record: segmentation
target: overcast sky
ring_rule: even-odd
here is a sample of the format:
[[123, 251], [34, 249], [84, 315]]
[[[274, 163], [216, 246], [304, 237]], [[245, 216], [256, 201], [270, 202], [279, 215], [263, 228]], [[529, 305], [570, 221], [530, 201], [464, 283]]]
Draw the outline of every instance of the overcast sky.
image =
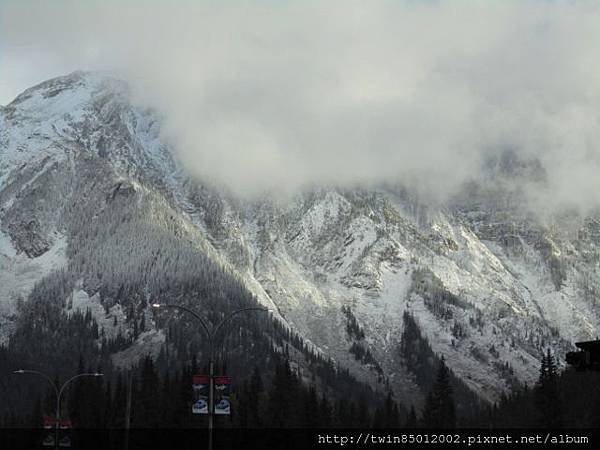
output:
[[242, 193], [274, 187], [292, 189], [307, 183], [367, 183], [398, 179], [418, 184], [439, 198], [476, 173], [483, 158], [508, 147], [524, 157], [541, 159], [550, 179], [544, 195], [556, 202], [573, 202], [588, 209], [600, 200], [600, 11], [598, 2], [533, 0], [437, 1], [240, 1], [236, 2], [162, 1], [66, 1], [0, 0], [0, 104], [6, 104], [22, 90], [42, 80], [79, 69], [112, 71], [129, 80], [136, 93], [136, 101], [156, 107], [165, 114], [165, 138], [172, 141], [192, 171], [227, 184]]

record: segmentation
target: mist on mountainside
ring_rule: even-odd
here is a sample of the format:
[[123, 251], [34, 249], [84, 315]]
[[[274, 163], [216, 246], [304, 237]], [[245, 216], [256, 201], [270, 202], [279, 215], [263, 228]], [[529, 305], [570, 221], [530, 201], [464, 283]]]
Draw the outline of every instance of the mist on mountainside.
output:
[[[600, 136], [598, 104], [600, 83], [594, 75], [600, 69], [595, 44], [598, 40], [599, 6], [584, 1], [472, 2], [297, 2], [237, 6], [207, 2], [180, 2], [176, 8], [155, 2], [83, 2], [65, 0], [56, 2], [6, 1], [1, 7], [3, 69], [0, 102], [8, 104], [19, 91], [39, 81], [77, 69], [106, 70], [130, 81], [136, 103], [156, 109], [164, 119], [163, 138], [173, 144], [186, 169], [206, 180], [227, 186], [239, 195], [252, 196], [268, 190], [286, 194], [313, 185], [368, 186], [399, 182], [416, 190], [425, 201], [439, 204], [463, 189], [466, 182], [490, 181], [489, 167], [510, 159], [512, 167], [537, 166], [536, 177], [509, 178], [507, 183], [518, 184], [524, 206], [541, 214], [573, 208], [586, 213], [598, 206], [600, 153], [597, 146]], [[506, 182], [505, 178], [492, 178], [493, 183]]]

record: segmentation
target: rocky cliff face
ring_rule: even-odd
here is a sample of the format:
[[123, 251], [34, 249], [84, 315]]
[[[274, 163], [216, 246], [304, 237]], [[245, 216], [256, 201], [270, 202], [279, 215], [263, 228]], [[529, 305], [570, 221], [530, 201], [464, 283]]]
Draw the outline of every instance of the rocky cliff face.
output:
[[[0, 338], [8, 339], [18, 298], [26, 298], [34, 283], [59, 268], [76, 265], [82, 281], [77, 287], [91, 296], [82, 305], [94, 304], [98, 286], [149, 268], [136, 262], [136, 245], [152, 246], [152, 241], [135, 233], [140, 223], [156, 232], [156, 239], [177, 239], [234, 274], [263, 303], [277, 309], [280, 318], [322, 352], [365, 381], [389, 385], [404, 398], [420, 403], [419, 379], [400, 349], [406, 312], [411, 315], [435, 352], [444, 354], [453, 372], [481, 397], [492, 400], [518, 382], [534, 382], [541, 352], [550, 347], [560, 356], [576, 341], [595, 337], [598, 333], [600, 277], [599, 267], [600, 219], [570, 213], [542, 220], [526, 209], [518, 181], [543, 182], [543, 168], [534, 161], [521, 161], [509, 153], [488, 164], [489, 182], [473, 182], [444, 204], [433, 207], [417, 200], [408, 185], [352, 190], [326, 186], [301, 193], [283, 203], [264, 198], [248, 201], [188, 177], [160, 136], [160, 121], [154, 113], [131, 105], [125, 83], [94, 74], [76, 73], [33, 86], [0, 111]], [[122, 234], [113, 247], [102, 247], [117, 232]], [[145, 337], [144, 345], [160, 345], [161, 340]], [[100, 321], [108, 330], [114, 322]], [[95, 308], [100, 319], [105, 310]]]

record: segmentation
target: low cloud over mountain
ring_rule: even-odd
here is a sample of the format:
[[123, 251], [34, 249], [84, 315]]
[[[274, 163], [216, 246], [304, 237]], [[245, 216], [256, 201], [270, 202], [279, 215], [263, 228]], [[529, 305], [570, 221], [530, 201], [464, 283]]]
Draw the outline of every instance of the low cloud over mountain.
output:
[[434, 200], [442, 200], [464, 182], [489, 176], [482, 168], [509, 151], [517, 160], [539, 164], [543, 177], [521, 180], [531, 205], [552, 209], [567, 204], [587, 210], [598, 205], [600, 157], [599, 60], [597, 54], [599, 6], [587, 1], [397, 2], [267, 2], [223, 5], [212, 2], [178, 2], [178, 7], [159, 2], [8, 1], [0, 6], [2, 67], [0, 102], [7, 104], [23, 88], [49, 77], [77, 69], [107, 70], [129, 80], [138, 103], [158, 109], [165, 118], [164, 137], [174, 143], [187, 167], [199, 175], [227, 185], [239, 193], [252, 194], [269, 188], [287, 192], [306, 185], [323, 184], [355, 185], [397, 181], [412, 185]]

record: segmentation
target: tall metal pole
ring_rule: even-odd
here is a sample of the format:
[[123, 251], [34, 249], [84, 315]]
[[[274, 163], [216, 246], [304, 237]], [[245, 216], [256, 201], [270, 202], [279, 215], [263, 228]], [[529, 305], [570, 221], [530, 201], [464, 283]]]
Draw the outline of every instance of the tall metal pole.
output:
[[104, 375], [100, 373], [84, 373], [73, 376], [62, 384], [60, 389], [49, 376], [41, 372], [33, 370], [25, 370], [21, 369], [13, 372], [15, 374], [32, 374], [40, 376], [46, 379], [54, 389], [56, 396], [55, 434], [54, 445], [56, 450], [59, 449], [58, 440], [60, 421], [60, 403], [62, 395], [68, 385], [77, 378], [89, 376], [98, 377]]
[[206, 336], [209, 342], [209, 381], [208, 424], [208, 450], [212, 450], [213, 446], [214, 411], [214, 347], [215, 337], [219, 330], [236, 315], [243, 312], [252, 311], [261, 311], [265, 312], [270, 311], [266, 308], [254, 307], [243, 308], [233, 311], [214, 327], [210, 330], [202, 317], [194, 311], [186, 307], [179, 305], [154, 303], [151, 307], [156, 308], [164, 307], [182, 310], [192, 315], [200, 322], [202, 329]]
[[125, 424], [125, 437], [124, 450], [128, 450], [129, 446], [130, 432], [131, 414], [132, 394], [133, 375], [133, 372], [134, 371], [130, 370], [128, 375], [126, 403]]
[[59, 435], [60, 417], [60, 391], [57, 397], [56, 411], [55, 418], [56, 419], [55, 426], [55, 439], [54, 437], [55, 450], [58, 450], [59, 447], [58, 442]]
[[208, 445], [208, 449], [212, 450], [213, 446], [213, 432], [214, 422], [213, 424], [214, 416], [214, 362], [211, 356], [211, 360], [209, 362], [209, 376], [210, 374], [209, 383], [209, 403], [208, 426], [208, 438], [209, 440]]

